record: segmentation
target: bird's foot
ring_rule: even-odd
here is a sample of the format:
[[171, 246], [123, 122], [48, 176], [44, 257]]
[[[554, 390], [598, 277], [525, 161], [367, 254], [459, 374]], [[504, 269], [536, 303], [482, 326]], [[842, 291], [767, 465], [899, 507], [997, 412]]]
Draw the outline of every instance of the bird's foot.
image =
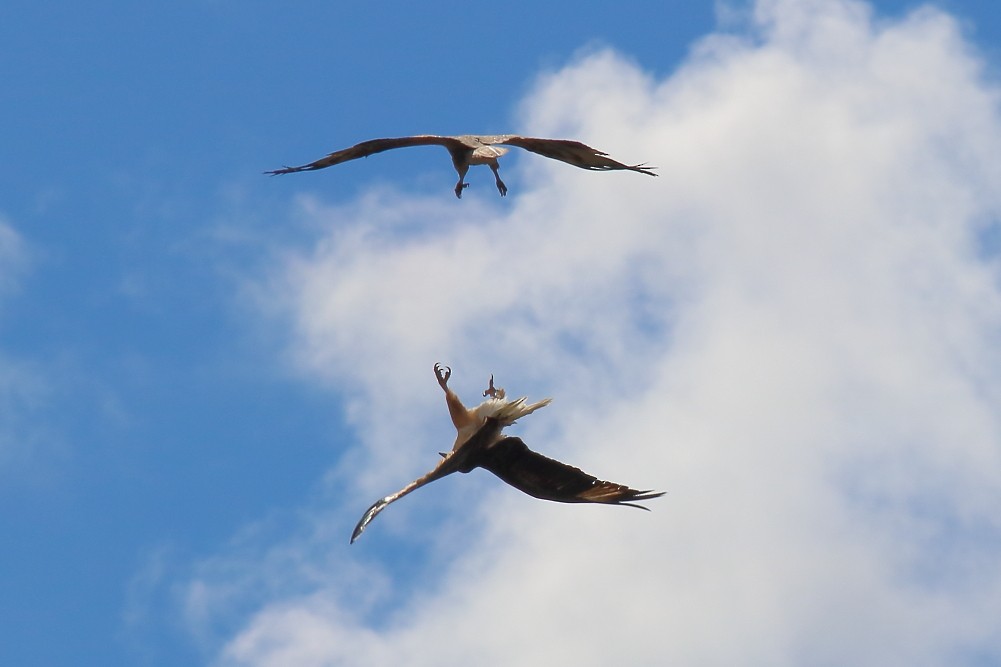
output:
[[508, 189], [506, 185], [499, 179], [497, 179], [496, 184], [499, 192], [502, 197], [506, 196]]
[[494, 376], [491, 374], [488, 388], [483, 392], [483, 396], [499, 399], [504, 399], [506, 395], [504, 388], [496, 388], [494, 385]]
[[460, 181], [455, 188], [455, 194], [457, 198], [461, 199], [463, 190], [469, 187], [469, 184]]
[[439, 363], [434, 364], [434, 370], [440, 387], [447, 392], [448, 391], [447, 384], [448, 380], [450, 377], [451, 371], [448, 366], [443, 366]]

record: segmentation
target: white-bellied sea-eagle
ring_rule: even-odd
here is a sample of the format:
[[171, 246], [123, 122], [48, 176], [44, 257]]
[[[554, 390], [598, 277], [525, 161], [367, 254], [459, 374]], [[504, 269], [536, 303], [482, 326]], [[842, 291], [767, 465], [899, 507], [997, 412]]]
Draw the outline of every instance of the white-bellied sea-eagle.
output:
[[588, 170], [600, 171], [627, 170], [654, 176], [653, 167], [642, 165], [627, 165], [612, 159], [605, 153], [577, 141], [526, 137], [515, 135], [467, 135], [455, 136], [417, 135], [408, 137], [372, 139], [332, 153], [311, 163], [295, 167], [285, 167], [264, 173], [275, 175], [322, 169], [334, 165], [393, 149], [412, 146], [440, 145], [448, 150], [459, 179], [454, 190], [456, 197], [461, 198], [463, 189], [469, 186], [463, 181], [470, 165], [488, 165], [493, 172], [500, 196], [506, 196], [508, 189], [499, 176], [498, 158], [505, 154], [508, 149], [501, 146], [514, 146]]
[[530, 450], [520, 438], [502, 435], [502, 430], [519, 419], [551, 403], [549, 398], [528, 405], [524, 397], [507, 402], [503, 388], [495, 388], [492, 375], [488, 388], [484, 393], [486, 400], [473, 409], [466, 408], [458, 397], [447, 385], [451, 370], [436, 363], [434, 368], [439, 384], [445, 393], [447, 406], [457, 434], [452, 450], [441, 454], [442, 458], [433, 470], [394, 493], [380, 499], [365, 512], [353, 531], [351, 542], [355, 541], [375, 517], [392, 502], [429, 483], [455, 472], [467, 473], [478, 467], [488, 470], [508, 484], [536, 498], [567, 503], [597, 503], [621, 505], [649, 509], [632, 503], [662, 496], [663, 492], [633, 489], [627, 486], [598, 479], [574, 467], [549, 458]]

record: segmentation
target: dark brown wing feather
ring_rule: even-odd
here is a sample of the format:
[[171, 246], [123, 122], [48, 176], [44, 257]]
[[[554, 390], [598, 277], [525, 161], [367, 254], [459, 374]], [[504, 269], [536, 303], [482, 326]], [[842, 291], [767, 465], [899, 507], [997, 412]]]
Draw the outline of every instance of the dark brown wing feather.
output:
[[664, 492], [653, 492], [649, 490], [636, 490], [624, 485], [601, 480], [577, 468], [549, 458], [530, 450], [519, 437], [507, 437], [490, 446], [477, 460], [477, 465], [488, 470], [510, 485], [536, 498], [560, 502], [575, 503], [584, 502], [627, 505], [647, 509], [641, 505], [631, 504], [631, 501], [645, 500], [662, 496]]
[[626, 165], [611, 158], [605, 153], [580, 142], [571, 140], [524, 137], [515, 135], [499, 135], [478, 137], [483, 143], [512, 145], [549, 158], [556, 159], [583, 169], [603, 171], [618, 170], [629, 170], [653, 176], [657, 176], [652, 170], [656, 168], [643, 165]]
[[276, 170], [264, 172], [265, 174], [274, 175], [321, 169], [348, 161], [361, 158], [392, 149], [414, 146], [429, 145], [442, 145], [451, 151], [468, 149], [457, 138], [433, 135], [417, 135], [408, 137], [392, 138], [382, 138], [365, 141], [348, 148], [333, 152], [326, 156], [309, 164], [295, 167], [286, 167]]

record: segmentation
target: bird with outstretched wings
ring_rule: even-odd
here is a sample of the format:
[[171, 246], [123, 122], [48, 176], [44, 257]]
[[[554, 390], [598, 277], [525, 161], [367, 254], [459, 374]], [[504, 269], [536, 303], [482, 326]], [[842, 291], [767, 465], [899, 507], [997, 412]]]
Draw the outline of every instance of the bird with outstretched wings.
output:
[[471, 410], [466, 408], [458, 397], [447, 385], [451, 370], [436, 363], [434, 370], [440, 386], [445, 392], [449, 413], [457, 432], [456, 440], [451, 451], [441, 454], [442, 460], [427, 474], [415, 480], [396, 492], [382, 498], [369, 507], [356, 526], [351, 537], [352, 544], [375, 517], [390, 504], [424, 485], [456, 472], [466, 473], [478, 467], [488, 470], [508, 484], [536, 498], [567, 503], [596, 503], [620, 505], [649, 509], [634, 503], [665, 495], [651, 490], [637, 490], [621, 484], [601, 480], [577, 468], [546, 457], [529, 449], [521, 439], [516, 437], [502, 437], [502, 430], [517, 420], [551, 403], [549, 398], [529, 405], [524, 397], [507, 402], [503, 388], [494, 388], [493, 376], [484, 395], [488, 399]]
[[463, 135], [457, 136], [418, 135], [398, 138], [382, 138], [365, 141], [348, 148], [333, 152], [325, 157], [305, 165], [283, 168], [265, 172], [269, 176], [321, 169], [389, 150], [413, 146], [438, 145], [447, 148], [459, 178], [454, 190], [456, 197], [461, 198], [462, 192], [469, 185], [463, 181], [469, 168], [474, 165], [488, 165], [493, 172], [500, 196], [506, 196], [508, 189], [499, 176], [498, 159], [509, 150], [502, 146], [514, 146], [588, 170], [599, 171], [627, 170], [654, 176], [653, 167], [642, 165], [626, 165], [611, 158], [605, 153], [575, 140], [536, 138], [514, 135]]

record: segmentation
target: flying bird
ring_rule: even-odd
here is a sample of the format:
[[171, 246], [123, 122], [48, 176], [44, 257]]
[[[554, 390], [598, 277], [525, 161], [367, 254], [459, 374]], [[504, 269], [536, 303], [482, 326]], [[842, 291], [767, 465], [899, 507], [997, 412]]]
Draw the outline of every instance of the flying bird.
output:
[[382, 498], [369, 507], [355, 527], [350, 542], [354, 542], [374, 518], [391, 503], [425, 485], [455, 472], [467, 473], [478, 467], [488, 470], [508, 484], [536, 498], [567, 503], [597, 503], [621, 505], [649, 509], [633, 502], [659, 497], [665, 493], [633, 489], [627, 486], [598, 479], [574, 467], [549, 458], [530, 450], [520, 438], [501, 435], [504, 428], [550, 403], [549, 398], [528, 405], [525, 396], [508, 402], [503, 389], [494, 387], [493, 375], [484, 394], [487, 399], [475, 408], [468, 410], [447, 384], [452, 370], [435, 363], [434, 370], [439, 384], [445, 393], [447, 407], [457, 434], [452, 450], [441, 453], [442, 459], [430, 472], [408, 484], [398, 491]]
[[493, 172], [500, 196], [506, 196], [508, 189], [499, 176], [498, 158], [509, 151], [500, 145], [514, 146], [585, 169], [597, 171], [628, 170], [655, 176], [651, 167], [643, 165], [626, 165], [610, 158], [603, 152], [573, 140], [535, 138], [513, 135], [467, 135], [453, 136], [418, 135], [409, 137], [372, 139], [330, 154], [309, 164], [264, 172], [270, 175], [316, 170], [393, 149], [413, 146], [440, 145], [448, 150], [459, 179], [454, 190], [456, 197], [461, 199], [462, 191], [469, 185], [463, 181], [470, 165], [488, 165]]

